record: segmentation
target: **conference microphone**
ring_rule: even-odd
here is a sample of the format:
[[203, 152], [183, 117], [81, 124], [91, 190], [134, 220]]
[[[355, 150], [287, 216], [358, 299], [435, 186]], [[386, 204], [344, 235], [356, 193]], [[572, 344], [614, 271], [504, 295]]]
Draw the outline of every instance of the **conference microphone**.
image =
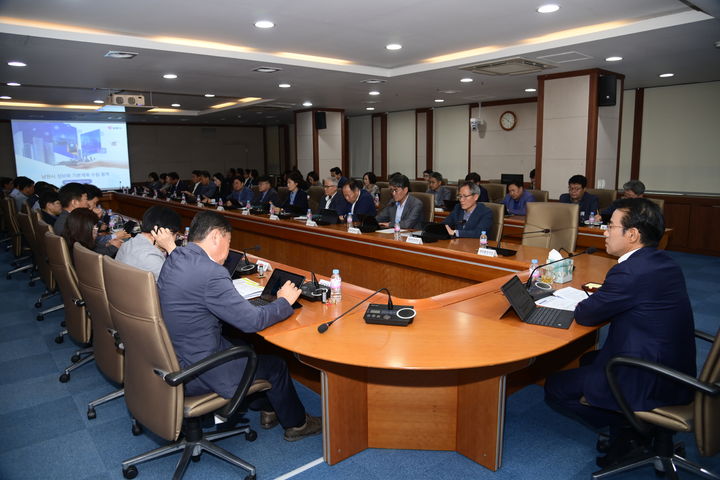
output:
[[401, 306], [392, 304], [391, 294], [387, 288], [383, 287], [372, 293], [331, 321], [318, 325], [318, 332], [323, 333], [327, 331], [331, 325], [344, 316], [381, 291], [385, 291], [388, 296], [388, 301], [387, 305], [379, 304], [370, 304], [364, 316], [366, 323], [372, 323], [399, 326], [407, 326], [415, 316], [415, 312], [414, 307], [405, 305]]
[[[585, 250], [577, 254], [573, 254], [571, 253], [566, 257], [556, 260], [547, 263], [536, 267], [532, 270], [528, 279], [525, 284], [526, 289], [529, 289], [531, 286], [531, 282], [534, 274], [538, 269], [560, 262], [585, 254], [593, 254], [598, 250], [594, 247], [589, 247]], [[566, 252], [568, 251], [561, 247], [561, 250], [565, 250]]]
[[243, 255], [243, 265], [238, 267], [235, 271], [239, 271], [241, 275], [247, 275], [255, 273], [257, 270], [257, 264], [250, 263], [250, 262], [247, 256], [247, 251], [261, 251], [261, 245], [255, 245], [255, 246], [242, 249]]

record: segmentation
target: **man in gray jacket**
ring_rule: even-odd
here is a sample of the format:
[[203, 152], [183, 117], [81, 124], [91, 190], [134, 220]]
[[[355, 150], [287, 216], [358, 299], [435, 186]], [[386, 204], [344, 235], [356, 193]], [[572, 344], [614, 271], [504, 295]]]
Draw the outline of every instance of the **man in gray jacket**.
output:
[[393, 227], [397, 222], [401, 229], [421, 229], [424, 216], [424, 210], [422, 201], [410, 195], [409, 190], [410, 185], [409, 180], [405, 175], [398, 174], [391, 177], [389, 183], [391, 191], [393, 202], [388, 205], [380, 211], [376, 218], [381, 227]]

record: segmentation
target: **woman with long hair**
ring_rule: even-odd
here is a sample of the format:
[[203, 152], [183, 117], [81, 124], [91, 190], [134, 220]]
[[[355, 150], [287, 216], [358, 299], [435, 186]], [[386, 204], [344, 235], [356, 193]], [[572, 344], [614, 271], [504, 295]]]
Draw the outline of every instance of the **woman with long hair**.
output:
[[99, 244], [96, 240], [98, 233], [98, 217], [94, 212], [86, 208], [75, 208], [68, 216], [62, 235], [66, 242], [72, 257], [74, 243], [78, 242], [85, 247], [100, 254], [107, 255], [114, 257], [123, 242], [119, 239], [112, 239], [104, 244]]

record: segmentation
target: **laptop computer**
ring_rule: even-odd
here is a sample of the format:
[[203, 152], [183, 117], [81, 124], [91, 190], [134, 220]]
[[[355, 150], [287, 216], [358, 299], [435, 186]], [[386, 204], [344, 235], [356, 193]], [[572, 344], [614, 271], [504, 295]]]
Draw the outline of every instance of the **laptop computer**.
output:
[[[301, 288], [306, 277], [277, 268], [272, 271], [273, 272], [259, 297], [248, 300], [252, 305], [259, 306], [267, 305], [277, 299], [277, 293], [282, 286], [289, 280], [298, 288]], [[296, 302], [291, 306], [294, 308], [300, 308], [302, 305]]]
[[362, 233], [372, 233], [376, 231], [380, 228], [375, 216], [369, 215], [358, 214], [357, 217], [360, 224], [359, 228]]
[[413, 237], [414, 236], [422, 238], [424, 243], [433, 243], [439, 240], [444, 240], [452, 238], [450, 234], [448, 233], [445, 225], [441, 223], [429, 223], [423, 227], [423, 231], [418, 233], [413, 233]]
[[574, 312], [552, 308], [537, 306], [531, 296], [517, 276], [514, 276], [500, 288], [516, 313], [524, 323], [547, 326], [556, 328], [569, 329], [574, 317]]
[[339, 220], [339, 216], [336, 210], [332, 209], [321, 209], [319, 214], [312, 216], [318, 225], [326, 225], [337, 224]]
[[241, 273], [237, 270], [239, 265], [243, 259], [243, 253], [237, 252], [230, 250], [227, 258], [223, 265], [228, 271], [232, 279], [236, 279], [241, 277]]

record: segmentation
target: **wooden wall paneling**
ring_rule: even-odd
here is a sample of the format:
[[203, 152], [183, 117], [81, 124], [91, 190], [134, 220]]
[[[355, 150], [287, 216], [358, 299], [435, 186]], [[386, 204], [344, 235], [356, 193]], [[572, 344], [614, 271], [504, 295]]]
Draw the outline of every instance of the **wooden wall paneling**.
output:
[[641, 148], [642, 142], [642, 128], [643, 120], [644, 98], [644, 88], [638, 88], [635, 92], [634, 117], [631, 162], [631, 168], [630, 179], [639, 179], [640, 171]]

